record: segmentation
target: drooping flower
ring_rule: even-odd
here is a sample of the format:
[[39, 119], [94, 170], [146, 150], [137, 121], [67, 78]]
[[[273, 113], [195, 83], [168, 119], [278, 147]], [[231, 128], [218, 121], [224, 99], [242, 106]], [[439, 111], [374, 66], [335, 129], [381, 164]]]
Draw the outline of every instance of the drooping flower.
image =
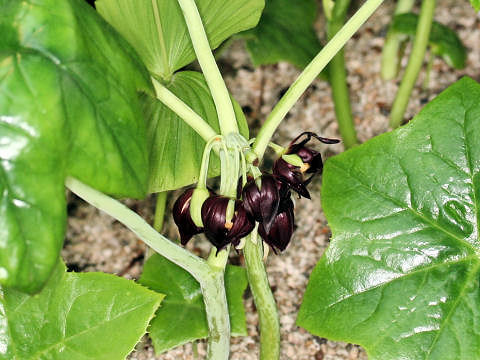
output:
[[301, 170], [301, 167], [291, 164], [286, 161], [282, 158], [278, 158], [274, 163], [273, 168], [273, 173], [279, 181], [286, 185], [300, 195], [308, 199], [311, 198], [309, 193], [306, 187], [310, 181], [307, 178], [306, 180], [304, 174]]
[[[285, 155], [275, 161], [273, 168], [274, 175], [281, 181], [301, 196], [310, 199], [310, 195], [306, 187], [311, 181], [314, 175], [323, 171], [323, 161], [320, 153], [310, 148], [305, 146], [313, 137], [323, 143], [328, 144], [334, 144], [340, 141], [336, 139], [330, 139], [321, 137], [312, 132], [303, 132], [292, 141], [286, 150]], [[304, 136], [305, 138], [299, 142], [297, 141]], [[304, 174], [312, 174], [307, 178]]]
[[243, 205], [247, 213], [254, 218], [257, 222], [262, 223], [267, 232], [269, 231], [277, 212], [280, 201], [280, 194], [277, 182], [273, 176], [268, 174], [263, 174], [260, 178], [260, 189], [256, 180], [252, 179], [245, 185], [242, 192], [243, 200]]
[[190, 205], [194, 188], [189, 188], [177, 199], [173, 207], [173, 215], [174, 221], [178, 227], [181, 239], [181, 244], [186, 245], [191, 238], [195, 235], [203, 232], [202, 228], [195, 225], [190, 214]]
[[[322, 158], [320, 153], [310, 148], [305, 146], [312, 138], [312, 137], [325, 144], [334, 144], [339, 143], [340, 140], [336, 139], [323, 138], [312, 132], [303, 132], [292, 141], [287, 149], [286, 154], [295, 154], [299, 156], [302, 160], [306, 168], [305, 173], [315, 173], [323, 171], [323, 163]], [[306, 137], [303, 140], [297, 143], [297, 142], [302, 136]]]
[[234, 208], [234, 214], [231, 220], [227, 222], [227, 209], [231, 200], [225, 196], [214, 195], [205, 200], [202, 207], [202, 221], [204, 225], [204, 231], [206, 236], [212, 244], [216, 247], [218, 251], [222, 249], [229, 244], [238, 245], [241, 238], [249, 234], [254, 229], [254, 220], [248, 215], [240, 201], [235, 201]]
[[259, 224], [258, 230], [261, 237], [274, 251], [278, 250], [282, 251], [286, 249], [291, 239], [294, 229], [294, 205], [289, 193], [286, 197], [281, 200], [277, 214], [274, 219], [271, 228], [267, 232], [263, 224]]

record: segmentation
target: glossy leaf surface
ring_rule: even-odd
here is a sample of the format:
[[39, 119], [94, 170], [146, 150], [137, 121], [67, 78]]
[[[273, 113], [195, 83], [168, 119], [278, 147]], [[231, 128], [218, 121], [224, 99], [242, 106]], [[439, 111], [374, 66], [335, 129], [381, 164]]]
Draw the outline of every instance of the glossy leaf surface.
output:
[[0, 147], [0, 283], [32, 292], [40, 289], [55, 265], [63, 239], [66, 219], [63, 183], [66, 175], [73, 176], [101, 191], [120, 196], [143, 197], [146, 192], [148, 179], [148, 160], [146, 144], [145, 125], [137, 95], [137, 89], [149, 90], [149, 76], [127, 43], [119, 38], [97, 13], [83, 1], [77, 0], [56, 1], [52, 0], [24, 1], [2, 0], [0, 4]]
[[[157, 192], [176, 189], [197, 182], [200, 169], [205, 141], [180, 118], [172, 111], [155, 98], [144, 96], [144, 112], [148, 122], [147, 134], [151, 161], [149, 192]], [[218, 134], [220, 130], [214, 103], [207, 85], [201, 73], [189, 71], [175, 73], [167, 88], [181, 99], [205, 120], [209, 123]], [[245, 117], [239, 105], [232, 98], [238, 123], [241, 134], [248, 138], [248, 128]], [[210, 176], [217, 176], [220, 172], [220, 165], [218, 157], [212, 152], [211, 159]]]
[[107, 360], [124, 359], [133, 349], [145, 332], [149, 322], [164, 296], [147, 289], [131, 281], [104, 273], [66, 273], [64, 264], [59, 264], [44, 288], [40, 293], [32, 296], [10, 289], [4, 289], [0, 302], [0, 359], [58, 359], [79, 360], [90, 359]]
[[363, 345], [372, 359], [474, 359], [480, 357], [480, 304], [479, 289], [480, 267], [480, 243], [478, 234], [480, 174], [480, 85], [465, 77], [446, 90], [430, 103], [407, 125], [390, 133], [377, 137], [364, 144], [328, 160], [323, 173], [322, 199], [324, 210], [333, 233], [333, 241], [313, 272], [296, 323], [317, 335]]
[[[153, 290], [166, 294], [166, 297], [151, 324], [149, 331], [157, 354], [161, 353], [177, 346], [199, 339], [206, 338], [208, 333], [208, 329], [203, 299], [199, 285], [195, 279], [186, 271], [157, 254], [149, 258], [144, 267], [144, 271], [139, 282]], [[247, 286], [247, 281], [245, 269], [237, 266], [227, 266], [225, 277], [225, 283], [231, 326], [231, 332], [233, 336], [246, 336], [246, 321], [243, 303], [243, 294]]]
[[[434, 54], [442, 57], [447, 64], [457, 69], [464, 69], [467, 55], [466, 50], [460, 39], [454, 31], [448, 27], [438, 22], [434, 21], [432, 27], [429, 42], [429, 44]], [[415, 36], [418, 22], [418, 15], [411, 13], [403, 13], [395, 16], [393, 21], [392, 28], [395, 32], [411, 36]]]
[[[96, 0], [97, 9], [107, 21], [115, 27], [135, 48], [148, 68], [150, 72], [162, 78], [167, 79], [177, 70], [195, 60], [195, 55], [181, 9], [176, 0]], [[264, 6], [264, 0], [197, 0], [196, 3], [204, 24], [211, 47], [215, 48], [223, 41], [235, 33], [251, 28], [257, 24]]]
[[317, 16], [317, 2], [314, 0], [301, 0], [292, 2], [291, 0], [268, 0], [259, 23], [255, 28], [242, 34], [246, 39], [246, 45], [255, 66], [276, 63], [280, 61], [287, 61], [300, 68], [304, 68], [320, 50], [321, 46], [314, 29], [313, 25]]

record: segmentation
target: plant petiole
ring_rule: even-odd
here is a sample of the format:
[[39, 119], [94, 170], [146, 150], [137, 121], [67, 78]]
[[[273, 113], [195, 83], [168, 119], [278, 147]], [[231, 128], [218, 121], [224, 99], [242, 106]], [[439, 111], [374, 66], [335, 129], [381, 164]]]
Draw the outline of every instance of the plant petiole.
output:
[[383, 2], [385, 0], [367, 0], [361, 7], [326, 45], [303, 71], [274, 108], [261, 128], [254, 144], [253, 149], [260, 161], [263, 157], [264, 153], [269, 142], [277, 128], [285, 116], [295, 104], [300, 97], [308, 87], [343, 46]]
[[156, 79], [152, 77], [151, 79], [154, 86], [157, 98], [171, 110], [175, 113], [206, 141], [208, 141], [217, 134], [211, 126], [192, 109]]
[[429, 39], [436, 4], [436, 0], [425, 0], [422, 3], [416, 34], [413, 45], [412, 51], [410, 55], [408, 64], [399, 88], [391, 110], [390, 126], [393, 128], [400, 126], [404, 118], [405, 111], [407, 107], [410, 97], [412, 91], [423, 63]]
[[235, 114], [228, 90], [219, 70], [211, 50], [210, 45], [201, 18], [194, 0], [177, 0], [182, 10], [194, 49], [211, 93], [214, 100], [222, 134], [226, 135], [230, 133], [237, 133], [239, 132]]

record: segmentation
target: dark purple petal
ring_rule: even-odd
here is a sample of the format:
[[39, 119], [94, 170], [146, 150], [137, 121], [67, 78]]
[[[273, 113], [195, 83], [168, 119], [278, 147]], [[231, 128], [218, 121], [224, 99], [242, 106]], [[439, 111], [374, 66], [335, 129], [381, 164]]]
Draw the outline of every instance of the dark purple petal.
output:
[[204, 225], [204, 231], [206, 236], [211, 243], [219, 249], [223, 248], [224, 246], [228, 245], [229, 241], [227, 238], [228, 229], [225, 227], [226, 223], [226, 213], [228, 205], [230, 199], [226, 197], [216, 195], [206, 199], [202, 206], [202, 221]]
[[173, 207], [173, 215], [174, 221], [178, 227], [181, 239], [181, 244], [186, 245], [191, 238], [195, 235], [203, 232], [202, 228], [196, 226], [191, 217], [190, 212], [190, 203], [194, 188], [190, 188], [185, 191], [176, 201]]
[[291, 164], [280, 158], [275, 161], [273, 168], [273, 173], [277, 179], [285, 184], [300, 195], [310, 200], [310, 195], [304, 183], [304, 177], [300, 170], [300, 168]]
[[282, 251], [286, 249], [291, 239], [294, 229], [294, 206], [292, 201], [289, 197], [282, 200], [278, 212], [271, 227], [270, 231], [266, 231], [262, 224], [259, 225], [259, 233], [263, 240], [276, 252], [276, 249]]
[[264, 224], [265, 228], [269, 230], [277, 212], [280, 200], [280, 195], [276, 179], [271, 175], [265, 174], [261, 176], [261, 188], [259, 189], [255, 180], [250, 180], [245, 186], [242, 193], [243, 195], [243, 205], [247, 213], [257, 221]]
[[254, 219], [248, 215], [243, 206], [241, 201], [235, 201], [234, 215], [230, 223], [227, 224], [226, 217], [227, 210], [230, 199], [222, 196], [212, 196], [205, 201], [202, 207], [202, 219], [204, 226], [204, 232], [209, 241], [219, 250], [231, 243], [238, 245], [239, 241], [253, 230], [254, 226]]
[[235, 214], [232, 220], [233, 225], [228, 234], [228, 237], [234, 246], [237, 246], [242, 238], [246, 236], [253, 230], [255, 226], [255, 222], [253, 218], [247, 213], [241, 201], [236, 201], [235, 208]]
[[[312, 132], [303, 132], [296, 138], [291, 142], [285, 154], [297, 154], [301, 158], [303, 162], [310, 165], [309, 169], [306, 172], [311, 173], [321, 172], [323, 169], [323, 162], [321, 156], [321, 154], [316, 151], [305, 146], [305, 144], [310, 141], [312, 137], [318, 140], [323, 143], [328, 144], [334, 144], [340, 141], [338, 139], [334, 139], [324, 138], [319, 136]], [[297, 142], [302, 136], [306, 136], [303, 140], [297, 143]]]

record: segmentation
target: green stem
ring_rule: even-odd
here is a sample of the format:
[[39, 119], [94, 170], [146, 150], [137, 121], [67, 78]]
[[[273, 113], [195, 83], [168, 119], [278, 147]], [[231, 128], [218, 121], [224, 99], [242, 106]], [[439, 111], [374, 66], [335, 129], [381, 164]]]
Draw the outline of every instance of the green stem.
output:
[[383, 2], [385, 0], [367, 0], [364, 4], [350, 19], [326, 45], [303, 71], [280, 100], [267, 118], [256, 139], [253, 149], [259, 159], [261, 159], [271, 138], [279, 125], [285, 116], [295, 104], [302, 94], [315, 79], [330, 61], [353, 35]]
[[[382, 52], [381, 71], [381, 75], [384, 80], [390, 80], [396, 77], [400, 66], [401, 56], [401, 49], [406, 38], [404, 35], [396, 33], [393, 29], [393, 25], [391, 25], [387, 33]], [[398, 0], [394, 14], [394, 16], [404, 13], [410, 12], [414, 4], [415, 0]]]
[[[331, 85], [336, 117], [338, 122], [340, 133], [346, 149], [350, 148], [358, 144], [354, 121], [352, 114], [347, 81], [347, 73], [345, 65], [344, 50], [342, 49], [336, 54], [328, 65], [329, 75], [329, 80]], [[336, 1], [332, 14], [332, 18], [327, 23], [327, 31], [328, 39], [331, 40], [334, 36], [343, 26], [350, 3], [350, 0]]]
[[436, 2], [436, 0], [423, 0], [419, 20], [417, 27], [416, 34], [406, 70], [399, 88], [391, 110], [390, 126], [393, 128], [400, 126], [403, 120], [405, 111], [407, 107], [412, 90], [414, 86], [423, 63], [429, 39], [434, 13]]
[[182, 10], [188, 29], [196, 55], [212, 95], [216, 108], [222, 134], [226, 135], [230, 133], [237, 133], [239, 132], [233, 107], [229, 93], [214, 58], [201, 18], [194, 0], [177, 0]]
[[[279, 319], [276, 304], [269, 284], [263, 259], [263, 243], [261, 239], [257, 239], [257, 230], [255, 229], [250, 236], [252, 238], [247, 238], [244, 249], [244, 254], [248, 279], [259, 317], [260, 333], [260, 360], [275, 360], [279, 359], [280, 353], [280, 330]], [[256, 245], [252, 240], [256, 240]]]
[[215, 131], [208, 123], [186, 104], [157, 80], [152, 77], [152, 82], [154, 86], [157, 98], [183, 120], [206, 141], [209, 141], [213, 136], [217, 135]]
[[67, 177], [66, 186], [77, 195], [94, 206], [108, 214], [123, 224], [132, 231], [143, 241], [158, 253], [187, 271], [199, 282], [203, 295], [210, 334], [208, 352], [210, 360], [227, 360], [229, 353], [230, 331], [228, 306], [225, 293], [223, 269], [211, 266], [205, 261], [172, 242], [160, 234], [137, 214], [116, 200], [71, 177]]
[[211, 267], [208, 278], [208, 282], [200, 282], [200, 285], [204, 299], [205, 308], [207, 316], [207, 321], [209, 329], [207, 358], [210, 360], [228, 360], [230, 344], [230, 330], [229, 313], [224, 282], [224, 268], [217, 268]]
[[166, 207], [166, 203], [168, 191], [164, 191], [157, 194], [157, 198], [155, 210], [153, 227], [157, 232], [161, 232], [163, 227], [164, 221], [165, 211]]

